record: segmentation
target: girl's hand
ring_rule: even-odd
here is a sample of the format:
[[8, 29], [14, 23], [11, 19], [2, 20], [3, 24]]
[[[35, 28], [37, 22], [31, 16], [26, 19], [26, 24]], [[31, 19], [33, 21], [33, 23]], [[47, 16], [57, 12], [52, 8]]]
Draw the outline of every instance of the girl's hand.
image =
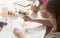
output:
[[29, 16], [25, 16], [22, 18], [26, 21], [32, 21], [32, 20]]
[[37, 5], [33, 5], [32, 4], [31, 9], [33, 12], [33, 13], [37, 13], [38, 9], [39, 8], [35, 6]]

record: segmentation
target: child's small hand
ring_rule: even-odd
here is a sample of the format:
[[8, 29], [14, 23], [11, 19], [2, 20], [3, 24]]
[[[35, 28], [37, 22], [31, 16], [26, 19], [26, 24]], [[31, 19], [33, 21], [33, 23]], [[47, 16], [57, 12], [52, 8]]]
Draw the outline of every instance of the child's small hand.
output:
[[32, 21], [32, 20], [29, 16], [25, 16], [22, 18], [26, 21]]
[[33, 5], [32, 4], [31, 9], [34, 13], [37, 13], [38, 9], [39, 8], [35, 6], [37, 5]]

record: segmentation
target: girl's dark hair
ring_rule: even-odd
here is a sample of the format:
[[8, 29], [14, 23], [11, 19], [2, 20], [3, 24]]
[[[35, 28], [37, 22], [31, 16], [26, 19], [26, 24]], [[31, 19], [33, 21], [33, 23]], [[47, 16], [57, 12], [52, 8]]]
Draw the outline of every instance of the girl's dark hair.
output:
[[55, 16], [56, 21], [57, 25], [57, 31], [60, 32], [60, 0], [50, 0], [47, 2], [46, 9], [47, 11], [54, 16]]

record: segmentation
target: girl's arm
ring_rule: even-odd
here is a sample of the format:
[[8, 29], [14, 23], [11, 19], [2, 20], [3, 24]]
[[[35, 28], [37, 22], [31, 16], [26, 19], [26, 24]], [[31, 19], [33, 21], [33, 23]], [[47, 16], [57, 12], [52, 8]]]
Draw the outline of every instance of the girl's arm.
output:
[[40, 23], [46, 25], [51, 25], [51, 23], [49, 19], [33, 19], [28, 16], [24, 16], [23, 19], [31, 22], [35, 22]]
[[51, 24], [50, 20], [46, 19], [32, 19], [31, 22], [35, 22], [40, 23], [46, 25], [51, 25]]

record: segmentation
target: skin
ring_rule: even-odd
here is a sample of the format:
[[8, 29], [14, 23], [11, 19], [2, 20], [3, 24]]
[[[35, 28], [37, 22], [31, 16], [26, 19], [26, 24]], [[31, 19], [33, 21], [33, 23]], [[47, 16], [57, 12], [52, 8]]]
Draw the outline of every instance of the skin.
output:
[[16, 38], [26, 38], [25, 33], [25, 32], [18, 29], [19, 28], [14, 28], [13, 33], [15, 34]]
[[32, 9], [33, 13], [37, 13], [38, 12], [38, 8], [40, 8], [35, 6], [37, 5], [31, 5], [31, 11]]

